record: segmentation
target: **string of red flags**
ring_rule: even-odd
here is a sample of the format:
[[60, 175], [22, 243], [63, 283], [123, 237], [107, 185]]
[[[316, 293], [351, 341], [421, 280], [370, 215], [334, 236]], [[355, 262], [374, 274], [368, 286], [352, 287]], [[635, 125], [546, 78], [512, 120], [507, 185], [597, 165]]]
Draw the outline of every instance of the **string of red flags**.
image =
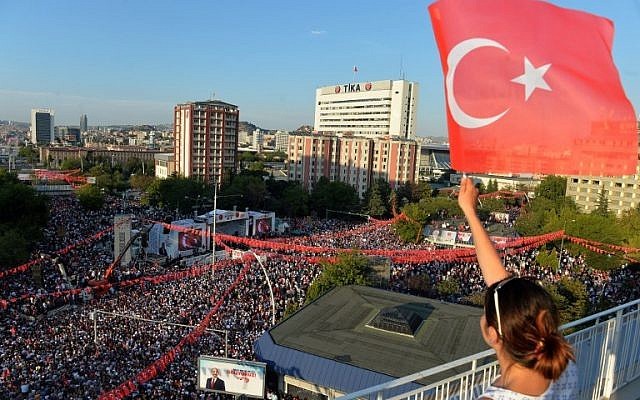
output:
[[225, 291], [212, 308], [194, 329], [187, 335], [180, 340], [178, 344], [164, 354], [152, 363], [139, 372], [135, 377], [131, 378], [109, 391], [101, 393], [98, 400], [117, 400], [127, 397], [137, 389], [137, 385], [143, 384], [153, 379], [168, 367], [182, 351], [185, 346], [195, 343], [201, 337], [205, 330], [209, 325], [213, 316], [218, 312], [224, 301], [229, 295], [244, 278], [247, 272], [251, 266], [251, 262], [245, 262], [245, 265], [235, 280]]

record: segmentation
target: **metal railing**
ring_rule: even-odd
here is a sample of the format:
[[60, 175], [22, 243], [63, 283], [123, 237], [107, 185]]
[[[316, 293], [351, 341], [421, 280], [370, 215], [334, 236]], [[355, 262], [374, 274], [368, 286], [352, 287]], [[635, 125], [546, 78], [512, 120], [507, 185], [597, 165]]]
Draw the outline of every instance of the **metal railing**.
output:
[[[589, 399], [594, 400], [606, 399], [619, 389], [640, 377], [640, 299], [628, 303], [561, 326], [563, 332], [573, 332], [565, 336], [575, 349], [579, 376], [578, 399], [585, 400]], [[500, 373], [494, 350], [488, 350], [464, 358], [391, 381], [339, 397], [340, 400], [362, 399], [423, 400], [472, 400], [478, 397]], [[449, 374], [449, 378], [397, 395], [398, 388], [406, 384], [442, 374]]]

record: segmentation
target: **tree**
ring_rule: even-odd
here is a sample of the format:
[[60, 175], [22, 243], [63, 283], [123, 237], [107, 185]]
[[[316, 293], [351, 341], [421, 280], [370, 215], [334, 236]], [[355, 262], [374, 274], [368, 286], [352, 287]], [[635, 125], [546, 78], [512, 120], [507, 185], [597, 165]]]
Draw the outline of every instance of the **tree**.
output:
[[104, 197], [101, 191], [96, 185], [86, 184], [79, 188], [76, 193], [79, 201], [82, 206], [87, 209], [92, 210], [99, 210], [104, 203]]
[[608, 201], [607, 192], [603, 187], [601, 187], [599, 193], [596, 210], [595, 208], [594, 213], [605, 217], [609, 215], [609, 205]]
[[371, 189], [367, 203], [364, 211], [368, 214], [375, 217], [379, 217], [385, 215], [387, 212], [387, 208], [384, 203], [381, 194], [376, 184]]
[[63, 170], [73, 170], [80, 169], [82, 164], [80, 158], [65, 158], [61, 164], [60, 169]]
[[556, 200], [564, 198], [566, 193], [567, 182], [566, 178], [558, 176], [553, 175], [549, 175], [542, 180], [540, 184], [535, 191], [536, 198], [543, 197], [550, 200], [555, 202]]
[[42, 236], [42, 229], [46, 225], [48, 217], [48, 199], [44, 196], [40, 195], [32, 188], [22, 183], [17, 179], [17, 175], [0, 169], [0, 269], [14, 266], [25, 262], [34, 246]]
[[234, 205], [245, 207], [255, 210], [264, 208], [265, 201], [267, 193], [266, 183], [262, 177], [249, 173], [244, 172], [234, 177], [230, 184], [223, 188], [218, 204], [220, 208], [230, 208]]
[[129, 184], [131, 188], [142, 191], [146, 191], [154, 181], [156, 179], [152, 176], [142, 175], [136, 174], [132, 174], [129, 179]]
[[172, 210], [177, 209], [182, 213], [190, 213], [198, 198], [205, 199], [208, 197], [209, 193], [207, 186], [203, 183], [192, 178], [176, 177], [170, 177], [166, 179], [155, 179], [148, 185], [146, 193], [142, 197], [143, 202], [155, 207], [160, 207], [167, 208]]
[[422, 231], [425, 225], [432, 220], [441, 216], [454, 215], [460, 215], [461, 211], [455, 200], [443, 197], [436, 197], [421, 200], [419, 203], [412, 203], [405, 206], [402, 210], [403, 214], [407, 217], [406, 220], [400, 220], [395, 223], [394, 227], [400, 239], [406, 242], [418, 242], [422, 237]]
[[482, 200], [482, 205], [478, 209], [479, 212], [483, 212], [489, 214], [493, 212], [505, 212], [505, 205], [504, 200], [496, 198], [487, 198]]
[[357, 210], [359, 206], [360, 200], [356, 191], [352, 186], [342, 182], [329, 182], [327, 178], [321, 177], [311, 193], [310, 200], [310, 207], [320, 215], [324, 215], [329, 210], [353, 212]]
[[369, 260], [364, 254], [356, 252], [349, 252], [339, 254], [335, 263], [331, 263], [327, 262], [323, 263], [323, 271], [311, 284], [307, 292], [307, 302], [308, 304], [335, 287], [349, 285], [367, 285], [371, 284], [371, 277], [372, 270], [369, 264]]
[[38, 149], [34, 146], [21, 146], [18, 151], [18, 156], [27, 160], [29, 164], [33, 164], [34, 162], [39, 160], [39, 156]]
[[492, 193], [498, 191], [498, 186], [497, 179], [490, 179], [487, 185], [486, 192], [488, 193]]
[[290, 217], [299, 217], [308, 215], [309, 207], [309, 194], [298, 182], [287, 187], [282, 194], [282, 203], [286, 206], [287, 212], [286, 214]]
[[440, 296], [445, 297], [451, 296], [460, 293], [460, 285], [458, 281], [452, 278], [448, 278], [441, 281], [436, 285], [436, 289]]
[[545, 287], [554, 299], [559, 311], [561, 322], [563, 324], [577, 320], [587, 315], [588, 309], [588, 296], [587, 291], [583, 283], [576, 279], [567, 277], [563, 277], [557, 283], [549, 285]]
[[543, 267], [547, 267], [551, 268], [555, 271], [557, 270], [559, 253], [554, 249], [549, 252], [544, 250], [540, 251], [536, 257], [536, 262]]
[[418, 201], [429, 198], [433, 197], [433, 190], [429, 183], [421, 181], [416, 185], [414, 190], [412, 194], [412, 201]]

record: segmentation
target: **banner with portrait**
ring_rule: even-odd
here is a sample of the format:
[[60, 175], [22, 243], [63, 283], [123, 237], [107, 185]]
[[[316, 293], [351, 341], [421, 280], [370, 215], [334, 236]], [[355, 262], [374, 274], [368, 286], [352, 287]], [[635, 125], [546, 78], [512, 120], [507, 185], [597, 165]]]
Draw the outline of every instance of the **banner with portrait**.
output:
[[198, 360], [198, 389], [206, 391], [214, 391], [257, 398], [263, 398], [265, 391], [266, 364], [264, 363], [238, 360], [234, 359], [206, 356], [200, 356]]

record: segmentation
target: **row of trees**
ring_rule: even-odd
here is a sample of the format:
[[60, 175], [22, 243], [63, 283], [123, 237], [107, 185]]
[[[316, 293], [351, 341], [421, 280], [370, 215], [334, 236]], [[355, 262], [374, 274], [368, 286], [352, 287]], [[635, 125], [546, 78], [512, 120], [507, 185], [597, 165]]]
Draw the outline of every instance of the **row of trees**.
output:
[[[334, 212], [361, 213], [377, 217], [389, 217], [395, 209], [402, 205], [431, 195], [431, 188], [426, 184], [407, 184], [393, 191], [385, 180], [377, 180], [361, 200], [352, 186], [342, 182], [331, 182], [325, 178], [320, 178], [310, 193], [299, 182], [279, 181], [267, 176], [261, 171], [244, 170], [243, 172], [231, 178], [230, 182], [222, 186], [218, 193], [218, 208], [229, 209], [233, 207], [256, 209], [266, 209], [274, 211], [279, 215], [294, 217], [313, 215], [324, 217]], [[146, 204], [178, 211], [183, 214], [192, 210], [212, 206], [214, 194], [212, 185], [205, 185], [194, 180], [180, 177], [171, 177], [165, 180], [153, 179], [143, 179], [137, 175], [131, 177], [131, 186], [144, 191], [143, 200]]]
[[28, 258], [34, 246], [42, 237], [42, 228], [46, 225], [48, 218], [48, 211], [47, 198], [39, 194], [32, 188], [19, 182], [16, 175], [0, 169], [0, 268], [7, 269], [25, 262]]

